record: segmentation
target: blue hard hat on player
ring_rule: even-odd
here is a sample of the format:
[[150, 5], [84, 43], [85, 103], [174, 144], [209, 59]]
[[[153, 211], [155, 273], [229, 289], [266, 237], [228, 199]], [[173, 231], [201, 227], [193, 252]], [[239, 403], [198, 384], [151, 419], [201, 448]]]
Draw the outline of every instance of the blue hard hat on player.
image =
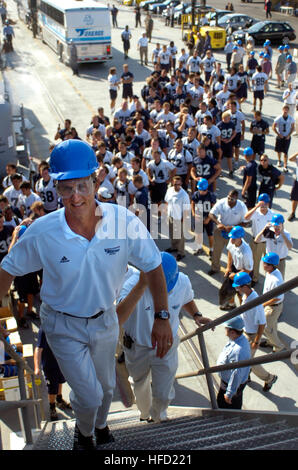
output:
[[268, 194], [267, 193], [263, 193], [261, 194], [260, 194], [258, 198], [258, 202], [262, 202], [261, 201], [266, 203], [270, 203], [270, 198]]
[[232, 329], [238, 330], [239, 331], [243, 330], [244, 326], [244, 322], [241, 316], [237, 316], [233, 318], [228, 320], [224, 323], [225, 327]]
[[284, 223], [284, 218], [282, 214], [275, 214], [272, 216], [271, 223], [272, 225], [276, 226], [280, 224]]
[[166, 252], [161, 252], [162, 264], [162, 266], [166, 280], [167, 290], [168, 293], [174, 288], [177, 282], [179, 274], [179, 270], [177, 262], [175, 258], [170, 254]]
[[59, 180], [77, 179], [90, 176], [99, 166], [95, 153], [90, 145], [80, 140], [71, 139], [62, 142], [57, 145], [51, 153], [50, 162], [50, 174], [54, 179]]
[[234, 277], [232, 287], [236, 288], [237, 287], [241, 287], [241, 286], [250, 284], [252, 280], [250, 276], [247, 272], [238, 272]]
[[254, 152], [252, 148], [251, 147], [247, 147], [243, 150], [243, 154], [246, 156], [250, 156], [254, 154]]
[[270, 253], [266, 253], [262, 258], [262, 262], [263, 261], [268, 264], [275, 265], [273, 266], [278, 266], [280, 260], [279, 255], [273, 252], [268, 252]]
[[207, 180], [208, 179], [202, 178], [201, 178], [197, 184], [198, 191], [199, 190], [200, 190], [204, 191], [208, 189], [209, 184]]
[[234, 239], [243, 238], [245, 236], [245, 232], [242, 226], [236, 226], [229, 232], [228, 237], [229, 238]]

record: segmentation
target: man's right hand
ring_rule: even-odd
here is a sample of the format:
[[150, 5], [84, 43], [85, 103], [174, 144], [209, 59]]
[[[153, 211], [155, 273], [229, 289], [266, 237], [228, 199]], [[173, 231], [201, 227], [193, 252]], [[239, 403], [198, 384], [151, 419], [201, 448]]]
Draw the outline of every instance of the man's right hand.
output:
[[169, 320], [156, 319], [153, 325], [151, 337], [152, 345], [153, 349], [157, 348], [156, 356], [161, 358], [165, 356], [171, 347], [173, 343], [173, 338], [171, 326]]

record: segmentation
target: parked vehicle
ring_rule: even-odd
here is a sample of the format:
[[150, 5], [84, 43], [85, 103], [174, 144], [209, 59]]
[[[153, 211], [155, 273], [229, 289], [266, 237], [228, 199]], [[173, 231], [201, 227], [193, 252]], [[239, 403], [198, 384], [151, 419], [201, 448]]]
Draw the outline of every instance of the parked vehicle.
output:
[[280, 43], [285, 44], [296, 39], [296, 35], [294, 30], [290, 24], [286, 22], [272, 21], [263, 21], [255, 24], [249, 28], [245, 30], [241, 30], [235, 31], [232, 35], [235, 40], [241, 39], [242, 40], [246, 40], [248, 36], [252, 36], [256, 43], [263, 43], [267, 38], [273, 43]]
[[258, 22], [258, 20], [254, 19], [254, 18], [247, 15], [241, 14], [228, 14], [226, 15], [221, 17], [218, 21], [218, 26], [225, 28], [228, 34], [230, 34], [234, 31], [240, 28], [245, 29], [249, 27]]

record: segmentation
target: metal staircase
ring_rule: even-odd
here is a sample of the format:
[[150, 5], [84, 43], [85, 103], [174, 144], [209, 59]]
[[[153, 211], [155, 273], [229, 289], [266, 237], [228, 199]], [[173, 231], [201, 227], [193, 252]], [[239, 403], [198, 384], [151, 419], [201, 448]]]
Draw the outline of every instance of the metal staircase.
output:
[[[291, 450], [298, 449], [298, 423], [291, 419], [292, 415], [268, 414], [242, 412], [224, 412], [218, 410], [192, 409], [169, 407], [169, 420], [161, 423], [154, 423], [140, 422], [138, 411], [128, 411], [113, 413], [109, 418], [109, 426], [115, 438], [115, 442], [101, 446], [102, 450], [112, 451], [135, 450], [150, 450], [154, 451], [171, 450], [191, 451], [196, 450], [243, 450], [276, 449]], [[75, 420], [65, 420], [47, 423], [33, 447], [33, 450], [72, 450]]]

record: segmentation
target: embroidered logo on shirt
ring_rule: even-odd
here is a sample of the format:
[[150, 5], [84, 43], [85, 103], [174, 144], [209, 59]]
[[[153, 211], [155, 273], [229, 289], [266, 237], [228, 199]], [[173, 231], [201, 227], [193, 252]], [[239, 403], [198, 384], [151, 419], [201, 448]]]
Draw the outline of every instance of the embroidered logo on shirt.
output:
[[175, 305], [175, 306], [170, 307], [173, 309], [178, 309], [179, 307], [179, 305]]
[[145, 308], [145, 311], [147, 311], [151, 310], [151, 307], [149, 306]]
[[65, 256], [63, 256], [60, 261], [60, 263], [66, 263], [71, 261]]
[[112, 255], [116, 255], [115, 254], [120, 251], [120, 246], [116, 246], [118, 247], [106, 248], [103, 250], [107, 253], [106, 254]]

